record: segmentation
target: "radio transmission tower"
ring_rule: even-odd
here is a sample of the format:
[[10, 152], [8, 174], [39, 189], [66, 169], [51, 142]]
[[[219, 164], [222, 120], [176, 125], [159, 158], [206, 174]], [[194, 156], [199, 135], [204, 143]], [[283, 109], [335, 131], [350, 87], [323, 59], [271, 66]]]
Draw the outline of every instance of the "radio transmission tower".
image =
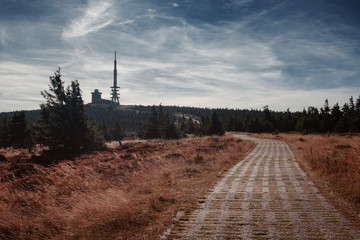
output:
[[115, 52], [114, 66], [113, 79], [113, 86], [111, 88], [111, 106], [118, 106], [120, 105], [119, 96], [119, 90], [117, 89], [121, 88], [117, 86], [117, 67], [116, 54], [116, 50]]

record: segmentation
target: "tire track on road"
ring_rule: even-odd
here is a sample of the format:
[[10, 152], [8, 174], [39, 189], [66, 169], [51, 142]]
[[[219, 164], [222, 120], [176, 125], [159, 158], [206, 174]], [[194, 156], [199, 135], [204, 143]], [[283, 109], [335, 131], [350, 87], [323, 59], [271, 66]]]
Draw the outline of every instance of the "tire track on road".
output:
[[199, 207], [190, 212], [185, 213], [172, 227], [170, 231], [163, 237], [169, 239], [360, 239], [360, 234], [352, 224], [348, 221], [332, 206], [326, 200], [319, 192], [313, 182], [309, 180], [306, 174], [295, 160], [294, 156], [288, 145], [281, 141], [252, 138], [245, 135], [234, 135], [240, 138], [253, 141], [257, 144], [254, 150], [243, 160], [230, 169], [204, 200], [199, 199]]

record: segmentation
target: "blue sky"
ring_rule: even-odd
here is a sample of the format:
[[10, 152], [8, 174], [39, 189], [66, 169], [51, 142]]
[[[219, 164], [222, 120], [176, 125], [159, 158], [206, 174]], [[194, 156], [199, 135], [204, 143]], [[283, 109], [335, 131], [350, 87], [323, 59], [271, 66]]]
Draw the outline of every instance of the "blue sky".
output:
[[48, 89], [49, 77], [60, 65], [66, 84], [75, 79], [79, 80], [85, 102], [91, 102], [91, 92], [97, 87], [103, 94], [103, 98], [110, 98], [114, 52], [118, 52], [118, 81], [120, 85], [120, 104], [134, 104], [151, 105], [155, 104], [219, 108], [261, 108], [267, 104], [272, 110], [300, 110], [309, 106], [321, 107], [327, 97], [331, 104], [347, 102], [352, 94], [356, 99], [360, 94], [360, 1], [308, 0], [180, 0], [173, 1], [154, 0], [0, 0], [0, 111], [37, 109], [43, 101], [40, 91]]

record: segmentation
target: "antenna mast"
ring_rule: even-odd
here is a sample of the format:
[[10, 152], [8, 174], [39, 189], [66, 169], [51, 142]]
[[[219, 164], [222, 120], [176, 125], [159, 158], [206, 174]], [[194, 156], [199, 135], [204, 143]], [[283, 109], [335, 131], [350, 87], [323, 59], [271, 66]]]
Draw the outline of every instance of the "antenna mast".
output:
[[115, 52], [114, 66], [113, 77], [113, 86], [111, 88], [111, 106], [118, 106], [120, 105], [119, 96], [119, 90], [117, 89], [121, 88], [117, 86], [117, 67], [116, 54], [116, 50]]

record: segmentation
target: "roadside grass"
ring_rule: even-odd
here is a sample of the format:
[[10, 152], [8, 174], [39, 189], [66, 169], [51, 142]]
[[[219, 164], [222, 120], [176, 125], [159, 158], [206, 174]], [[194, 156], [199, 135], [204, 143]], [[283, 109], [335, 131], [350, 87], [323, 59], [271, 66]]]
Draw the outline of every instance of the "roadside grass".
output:
[[251, 141], [240, 141], [228, 136], [222, 137], [194, 137], [178, 140], [126, 141], [120, 146], [116, 143], [111, 143], [107, 151], [95, 152], [47, 166], [30, 163], [30, 157], [25, 151], [1, 150], [5, 157], [0, 163], [0, 239], [156, 239], [171, 223], [179, 210], [187, 211], [197, 204], [197, 198], [207, 195], [206, 193], [226, 170], [243, 158], [254, 145]]
[[333, 189], [340, 196], [360, 208], [360, 135], [356, 134], [329, 134], [315, 134], [303, 135], [294, 133], [292, 134], [279, 134], [275, 135], [267, 134], [260, 134], [262, 135], [253, 134], [254, 137], [258, 136], [280, 140], [284, 141], [295, 147], [296, 150], [301, 154], [300, 159], [312, 173], [319, 177], [328, 183], [329, 187]]

